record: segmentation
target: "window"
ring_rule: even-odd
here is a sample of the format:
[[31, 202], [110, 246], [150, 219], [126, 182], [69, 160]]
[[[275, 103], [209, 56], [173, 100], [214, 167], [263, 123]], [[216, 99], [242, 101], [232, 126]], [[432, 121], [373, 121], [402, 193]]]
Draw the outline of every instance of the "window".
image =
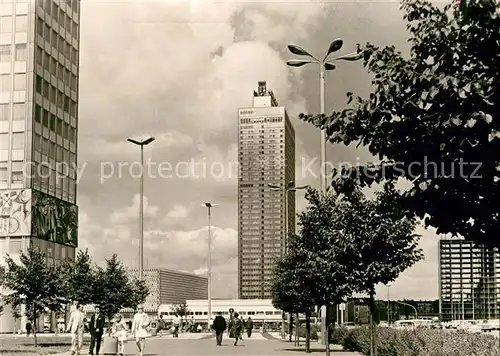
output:
[[4, 75], [0, 75], [0, 91], [10, 91], [11, 87], [10, 81], [11, 81], [10, 75], [8, 74]]
[[0, 62], [5, 63], [9, 63], [11, 60], [11, 45], [1, 45], [0, 48]]
[[12, 183], [23, 183], [24, 177], [24, 163], [21, 161], [15, 161], [13, 162], [12, 163]]
[[62, 135], [62, 129], [63, 123], [62, 119], [59, 119], [58, 117], [57, 122], [56, 132], [58, 135]]
[[24, 121], [26, 118], [26, 108], [25, 103], [14, 103], [13, 106], [13, 120], [20, 121]]
[[1, 16], [0, 19], [0, 32], [3, 33], [11, 33], [12, 31], [12, 16], [8, 15], [9, 16]]
[[68, 139], [68, 125], [67, 123], [63, 123], [63, 138]]
[[36, 28], [38, 35], [42, 36], [43, 38], [43, 21], [39, 16], [37, 19]]
[[37, 46], [36, 53], [36, 63], [41, 66], [42, 66], [43, 56], [43, 51], [41, 47]]
[[27, 32], [27, 15], [18, 15], [16, 16], [15, 31], [18, 32]]
[[13, 133], [12, 136], [12, 149], [22, 149], [24, 148], [25, 138], [25, 133], [23, 132], [21, 133]]
[[42, 93], [43, 81], [42, 77], [36, 75], [36, 92], [40, 94]]
[[52, 114], [50, 114], [50, 127], [49, 127], [51, 131], [55, 132], [56, 128], [56, 117]]
[[14, 90], [26, 90], [26, 74], [15, 74], [14, 77]]
[[43, 111], [43, 120], [42, 122], [44, 127], [48, 128], [49, 126], [49, 115], [48, 111], [44, 110]]
[[[15, 61], [26, 61], [27, 59], [27, 51], [26, 44], [16, 44], [15, 51]], [[41, 61], [41, 56], [40, 59]]]
[[6, 133], [1, 133], [0, 136], [0, 150], [8, 150], [9, 144], [9, 135]]
[[8, 179], [8, 171], [7, 162], [0, 162], [0, 183], [6, 183]]
[[76, 129], [72, 127], [70, 127], [69, 130], [70, 142], [75, 143], [76, 141]]
[[0, 104], [0, 121], [8, 121], [10, 118], [10, 105], [8, 104]]
[[42, 119], [42, 108], [38, 105], [36, 105], [35, 108], [35, 121], [39, 123], [41, 123]]

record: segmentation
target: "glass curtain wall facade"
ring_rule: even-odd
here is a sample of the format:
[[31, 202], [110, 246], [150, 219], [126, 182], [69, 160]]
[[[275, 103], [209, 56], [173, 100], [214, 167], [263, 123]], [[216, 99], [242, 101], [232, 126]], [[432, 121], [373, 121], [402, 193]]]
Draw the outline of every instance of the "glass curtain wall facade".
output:
[[259, 82], [259, 91], [254, 93], [253, 107], [239, 109], [238, 140], [239, 161], [238, 200], [238, 255], [239, 299], [267, 299], [271, 297], [266, 285], [271, 277], [274, 257], [281, 255], [284, 247], [285, 207], [287, 211], [288, 229], [289, 233], [295, 233], [295, 194], [289, 191], [286, 208], [284, 190], [278, 191], [269, 188], [268, 183], [284, 188], [286, 182], [295, 181], [295, 132], [284, 107], [279, 107], [272, 92], [267, 91], [266, 82]]
[[0, 2], [0, 250], [1, 264], [6, 253], [17, 255], [31, 245], [37, 246], [46, 254], [48, 261], [57, 263], [63, 260], [74, 259], [77, 237], [78, 212], [76, 204], [77, 140], [78, 122], [78, 86], [79, 64], [80, 0], [13, 0]]
[[446, 239], [439, 242], [440, 246], [440, 314], [443, 321], [455, 320], [500, 319], [500, 301], [499, 297], [500, 277], [497, 272], [500, 261], [498, 250], [475, 244], [470, 241]]

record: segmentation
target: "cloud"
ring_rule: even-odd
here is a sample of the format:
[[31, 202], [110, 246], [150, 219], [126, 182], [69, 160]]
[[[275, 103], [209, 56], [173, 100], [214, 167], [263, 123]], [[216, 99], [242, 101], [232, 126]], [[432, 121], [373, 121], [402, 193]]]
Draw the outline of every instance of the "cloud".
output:
[[[115, 211], [110, 215], [110, 223], [118, 225], [125, 224], [129, 222], [134, 219], [137, 220], [139, 216], [139, 210], [140, 198], [139, 193], [133, 196], [132, 205]], [[149, 205], [148, 197], [144, 196], [143, 199], [143, 209], [145, 218], [155, 218], [158, 214], [160, 207], [153, 205]]]
[[[88, 248], [97, 262], [115, 253], [128, 265], [137, 266], [137, 226], [139, 197], [131, 195], [138, 191], [138, 181], [126, 170], [120, 175], [116, 173], [118, 163], [130, 163], [139, 161], [139, 149], [125, 140], [130, 136], [153, 135], [157, 140], [144, 149], [144, 158], [156, 163], [169, 162], [174, 168], [177, 163], [194, 161], [200, 167], [237, 161], [237, 108], [251, 106], [253, 92], [259, 80], [266, 80], [280, 103], [286, 107], [296, 131], [296, 162], [298, 174], [301, 156], [310, 161], [319, 156], [319, 130], [297, 119], [299, 112], [318, 111], [318, 71], [314, 66], [298, 70], [288, 68], [285, 63], [290, 56], [286, 48], [287, 44], [296, 43], [316, 54], [322, 54], [333, 37], [343, 37], [347, 53], [358, 43], [369, 41], [406, 46], [406, 34], [397, 3], [372, 3], [262, 1], [188, 2], [158, 1], [82, 1], [79, 101], [79, 162], [86, 165], [78, 190], [78, 201], [80, 208], [80, 248]], [[216, 174], [200, 176], [145, 177], [145, 265], [200, 272], [205, 268], [208, 244], [206, 210], [198, 205], [207, 200], [222, 204], [212, 214], [214, 241], [213, 247], [214, 295], [235, 297], [237, 285], [237, 186], [236, 170], [231, 177], [228, 171], [220, 177]], [[369, 91], [370, 78], [358, 63], [345, 63], [327, 76], [327, 111], [343, 107], [347, 90], [364, 95]], [[368, 160], [370, 155], [364, 151], [338, 145], [328, 145], [327, 156], [332, 162]], [[432, 266], [427, 261], [414, 268], [411, 278], [423, 280]], [[116, 169], [111, 178], [101, 181], [102, 162], [110, 162]], [[312, 175], [297, 176], [297, 184], [319, 185], [318, 179]], [[301, 193], [297, 193], [297, 205], [300, 209], [306, 205]], [[393, 289], [408, 290], [396, 282]]]

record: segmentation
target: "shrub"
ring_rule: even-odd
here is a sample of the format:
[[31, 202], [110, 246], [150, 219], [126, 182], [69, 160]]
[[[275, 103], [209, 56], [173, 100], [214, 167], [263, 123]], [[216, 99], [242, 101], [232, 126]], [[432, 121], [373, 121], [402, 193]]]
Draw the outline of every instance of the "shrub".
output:
[[[494, 336], [487, 335], [451, 332], [442, 330], [419, 329], [413, 330], [400, 330], [388, 328], [380, 328], [376, 330], [377, 350], [378, 356], [470, 356], [474, 355], [481, 356], [495, 356], [500, 355], [498, 341]], [[369, 355], [370, 343], [370, 336], [368, 327], [364, 327], [348, 330], [341, 343], [345, 350], [359, 352], [365, 355]]]
[[348, 329], [344, 327], [336, 327], [331, 330], [330, 339], [330, 343], [335, 344], [342, 345], [343, 341], [346, 336], [348, 332]]
[[[318, 333], [319, 331], [317, 326], [311, 324], [310, 335], [311, 340], [317, 340], [318, 338]], [[299, 327], [299, 337], [305, 339], [306, 337], [306, 329], [305, 325]]]

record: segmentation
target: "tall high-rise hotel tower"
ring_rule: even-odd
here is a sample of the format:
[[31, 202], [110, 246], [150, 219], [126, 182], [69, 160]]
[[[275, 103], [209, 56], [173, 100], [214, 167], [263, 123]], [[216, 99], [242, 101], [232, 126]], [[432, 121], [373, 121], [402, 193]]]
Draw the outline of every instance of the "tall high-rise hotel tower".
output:
[[[76, 165], [77, 161], [78, 93], [80, 13], [80, 0], [10, 0], [0, 2], [0, 267], [4, 262], [4, 256], [8, 253], [14, 257], [31, 245], [37, 247], [46, 254], [48, 262], [74, 259], [77, 238], [78, 212], [76, 204]], [[0, 319], [0, 329], [5, 329], [10, 312], [4, 312]]]
[[[253, 107], [239, 109], [238, 139], [239, 161], [238, 200], [238, 221], [239, 299], [264, 299], [271, 298], [266, 286], [271, 276], [274, 258], [282, 253], [284, 244], [285, 215], [288, 221], [288, 231], [292, 234], [295, 230], [295, 201], [293, 192], [289, 193], [287, 205], [285, 208], [284, 186], [286, 182], [295, 181], [295, 132], [284, 107], [279, 106], [272, 92], [267, 90], [266, 82], [258, 82], [258, 91], [254, 92]], [[268, 184], [280, 186], [282, 190], [272, 190]]]

